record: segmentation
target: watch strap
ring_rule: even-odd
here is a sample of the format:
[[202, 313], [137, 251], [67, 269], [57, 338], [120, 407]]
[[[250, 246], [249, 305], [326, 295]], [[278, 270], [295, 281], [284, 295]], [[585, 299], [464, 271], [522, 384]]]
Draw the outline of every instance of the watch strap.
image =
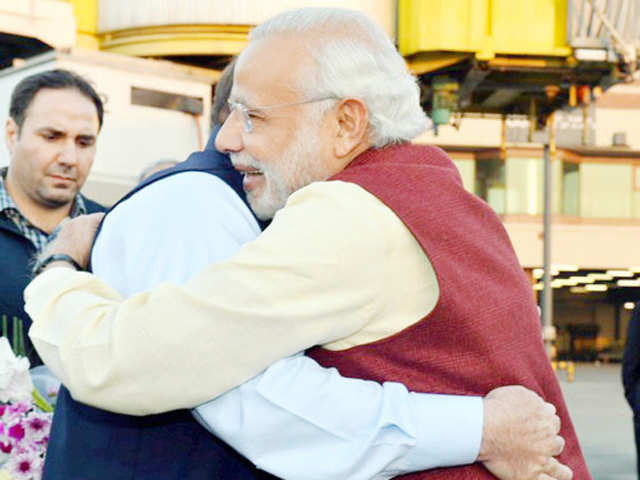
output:
[[33, 271], [35, 276], [36, 275], [40, 274], [44, 268], [53, 262], [62, 261], [67, 263], [74, 267], [75, 270], [80, 271], [84, 270], [82, 267], [74, 258], [67, 254], [63, 253], [56, 253], [48, 256], [37, 262], [35, 266]]

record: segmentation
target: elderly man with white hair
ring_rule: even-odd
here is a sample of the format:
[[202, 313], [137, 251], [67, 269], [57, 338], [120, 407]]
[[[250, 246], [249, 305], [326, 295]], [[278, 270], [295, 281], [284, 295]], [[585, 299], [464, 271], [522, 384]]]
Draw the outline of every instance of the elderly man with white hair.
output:
[[[126, 299], [93, 274], [72, 271], [66, 261], [53, 262], [25, 291], [26, 307], [35, 322], [30, 334], [40, 354], [78, 400], [116, 412], [142, 414], [194, 406], [240, 385], [279, 359], [312, 347], [307, 354], [325, 366], [336, 366], [342, 375], [384, 382], [399, 382], [416, 391], [485, 396], [483, 434], [476, 465], [418, 473], [406, 478], [495, 478], [562, 480], [571, 478], [571, 471], [551, 456], [556, 455], [582, 479], [590, 479], [559, 387], [541, 344], [539, 321], [529, 286], [498, 217], [485, 204], [464, 190], [454, 165], [439, 148], [410, 145], [409, 141], [427, 126], [416, 83], [385, 33], [359, 13], [334, 9], [305, 9], [284, 13], [256, 28], [237, 63], [230, 103], [232, 112], [217, 137], [218, 150], [229, 152], [234, 166], [245, 175], [243, 186], [252, 209], [260, 218], [274, 217], [270, 228], [229, 260], [207, 268], [184, 285], [165, 284]], [[70, 222], [48, 253], [69, 255], [85, 266], [97, 217]], [[541, 401], [539, 411], [526, 418], [518, 416], [518, 406], [497, 400], [503, 390], [494, 388], [514, 384], [525, 386], [556, 406], [563, 428], [554, 421], [553, 408]], [[207, 419], [216, 434], [244, 453], [230, 405], [212, 410]], [[296, 455], [305, 448], [301, 445], [273, 445]], [[313, 471], [288, 478], [327, 478]], [[510, 427], [496, 435], [496, 423], [504, 426], [505, 416]], [[286, 392], [272, 391], [282, 402], [287, 403]], [[244, 415], [242, 404], [235, 406], [238, 417]], [[268, 450], [268, 433], [260, 446]], [[179, 317], [180, 331], [170, 326]]]

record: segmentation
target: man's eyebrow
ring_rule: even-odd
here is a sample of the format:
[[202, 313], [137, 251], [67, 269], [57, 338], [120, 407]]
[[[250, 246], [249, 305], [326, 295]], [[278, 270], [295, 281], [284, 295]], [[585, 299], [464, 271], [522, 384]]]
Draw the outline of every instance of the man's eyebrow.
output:
[[54, 127], [49, 126], [45, 126], [45, 127], [38, 128], [36, 131], [39, 133], [50, 133], [58, 135], [63, 135], [66, 133], [62, 130], [60, 130]]

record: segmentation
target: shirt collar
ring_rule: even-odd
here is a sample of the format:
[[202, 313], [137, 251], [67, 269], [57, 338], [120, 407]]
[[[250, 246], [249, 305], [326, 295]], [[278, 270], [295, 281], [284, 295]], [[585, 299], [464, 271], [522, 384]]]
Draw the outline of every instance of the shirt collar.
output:
[[87, 213], [86, 206], [83, 197], [79, 194], [77, 194], [74, 201], [70, 214], [70, 217], [73, 218]]
[[0, 169], [0, 212], [4, 212], [6, 210], [13, 210], [18, 211], [17, 205], [15, 203], [12, 199], [7, 190], [5, 184], [5, 180], [8, 168], [9, 167], [5, 167]]

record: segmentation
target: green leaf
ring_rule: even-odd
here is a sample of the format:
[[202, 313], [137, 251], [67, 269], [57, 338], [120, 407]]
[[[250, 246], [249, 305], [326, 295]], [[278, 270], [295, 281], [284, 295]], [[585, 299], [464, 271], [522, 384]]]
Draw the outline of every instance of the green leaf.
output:
[[53, 408], [46, 399], [42, 396], [38, 390], [34, 388], [32, 395], [35, 404], [41, 411], [46, 412], [53, 412]]
[[24, 331], [23, 322], [21, 318], [14, 316], [13, 319], [13, 342], [12, 347], [14, 352], [16, 356], [26, 356], [26, 352], [24, 340]]
[[22, 319], [18, 318], [19, 322], [19, 338], [20, 346], [19, 344], [20, 351], [22, 356], [26, 356], [25, 338], [24, 329], [24, 322]]
[[12, 326], [13, 333], [13, 337], [11, 342], [11, 346], [13, 351], [16, 356], [19, 355], [18, 351], [19, 339], [18, 341], [19, 329], [18, 322], [19, 322], [18, 318], [14, 316], [12, 320], [13, 320]]

